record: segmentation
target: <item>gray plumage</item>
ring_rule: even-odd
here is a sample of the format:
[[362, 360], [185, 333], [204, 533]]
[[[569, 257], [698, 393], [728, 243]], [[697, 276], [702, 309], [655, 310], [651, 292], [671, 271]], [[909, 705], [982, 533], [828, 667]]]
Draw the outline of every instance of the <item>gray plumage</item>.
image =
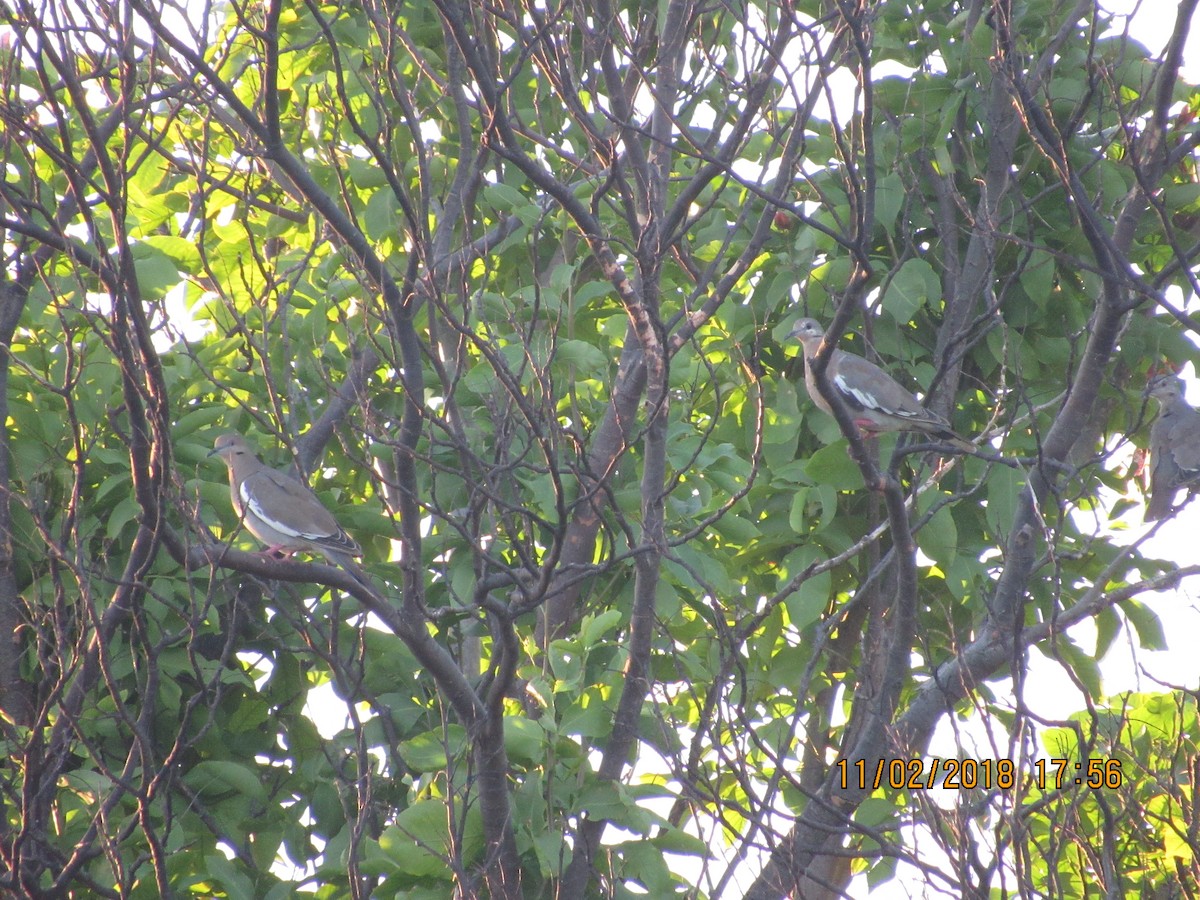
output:
[[363, 555], [360, 546], [345, 531], [308, 486], [290, 474], [273, 469], [261, 462], [241, 435], [229, 433], [218, 436], [210, 455], [219, 455], [228, 466], [232, 504], [248, 531], [267, 545], [266, 556], [290, 555], [301, 550], [318, 552], [331, 562], [344, 568], [361, 581], [366, 578], [353, 558]]
[[[860, 430], [868, 437], [887, 431], [908, 431], [919, 432], [950, 443], [962, 449], [973, 450], [973, 446], [954, 432], [946, 419], [921, 405], [914, 395], [899, 384], [884, 370], [867, 360], [852, 353], [834, 349], [826, 369], [827, 380], [846, 406]], [[812, 364], [824, 336], [824, 329], [815, 319], [803, 318], [796, 323], [789, 335], [803, 345], [806, 385], [809, 396], [822, 411], [832, 415], [832, 408], [816, 387]]]
[[1150, 437], [1151, 471], [1149, 500], [1144, 513], [1144, 521], [1155, 521], [1175, 512], [1173, 503], [1176, 492], [1181, 487], [1194, 484], [1200, 476], [1200, 413], [1188, 405], [1184, 397], [1184, 383], [1173, 374], [1157, 378], [1150, 386], [1149, 393], [1159, 404], [1160, 412], [1152, 427]]

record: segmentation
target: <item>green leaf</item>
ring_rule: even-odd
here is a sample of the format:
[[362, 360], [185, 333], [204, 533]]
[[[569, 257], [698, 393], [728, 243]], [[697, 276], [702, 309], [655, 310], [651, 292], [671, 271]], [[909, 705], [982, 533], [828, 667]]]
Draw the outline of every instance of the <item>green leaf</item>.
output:
[[702, 859], [708, 858], [710, 854], [709, 846], [702, 840], [678, 828], [670, 827], [652, 839], [654, 844], [660, 851], [676, 854], [691, 856]]
[[516, 188], [502, 182], [488, 184], [483, 191], [484, 200], [500, 209], [513, 212], [525, 225], [534, 225], [541, 217], [541, 211], [537, 204]]
[[111, 540], [117, 540], [125, 528], [136, 520], [141, 512], [140, 505], [134, 497], [128, 496], [118, 501], [108, 514], [105, 521], [105, 534]]
[[807, 530], [806, 521], [806, 510], [809, 492], [807, 488], [799, 487], [793, 493], [788, 518], [788, 526], [794, 533], [801, 533]]
[[[823, 616], [831, 601], [832, 579], [831, 573], [827, 570], [808, 578], [784, 601], [792, 623], [796, 628], [805, 628], [815, 622]], [[781, 586], [813, 564], [821, 561], [825, 558], [817, 548], [811, 545], [804, 545], [790, 553], [779, 568], [778, 577]]]
[[947, 495], [935, 490], [931, 490], [920, 496], [917, 505], [918, 511], [922, 516], [940, 501], [944, 504], [914, 534], [915, 541], [922, 552], [934, 561], [942, 571], [948, 570], [953, 564], [958, 552], [958, 532], [952, 513], [953, 506], [944, 503]]
[[209, 878], [214, 878], [224, 889], [224, 896], [232, 900], [257, 900], [259, 895], [250, 879], [235, 868], [234, 863], [218, 852], [205, 856], [206, 872]]
[[1119, 607], [1135, 630], [1138, 636], [1140, 646], [1148, 650], [1158, 651], [1167, 650], [1169, 646], [1163, 628], [1161, 620], [1158, 616], [1150, 607], [1135, 599], [1130, 599], [1119, 602]]
[[815, 452], [810, 458], [805, 468], [805, 474], [812, 482], [836, 490], [856, 490], [864, 487], [861, 470], [847, 452], [847, 444], [843, 441], [826, 446]]
[[987, 518], [990, 529], [1001, 534], [1011, 527], [1020, 497], [1026, 488], [1027, 478], [1022, 470], [996, 466], [990, 473], [987, 483]]
[[371, 195], [362, 214], [362, 223], [367, 236], [376, 241], [386, 238], [399, 239], [401, 232], [401, 225], [398, 202], [388, 189], [381, 188]]
[[589, 615], [584, 617], [581, 623], [579, 631], [579, 641], [587, 649], [600, 643], [604, 638], [618, 627], [623, 618], [621, 612], [616, 609], [608, 609], [596, 615]]
[[213, 801], [225, 797], [239, 796], [250, 799], [257, 804], [265, 803], [267, 798], [258, 772], [246, 765], [237, 762], [224, 760], [202, 760], [191, 767], [184, 775], [184, 782], [199, 795]]
[[454, 724], [450, 724], [445, 727], [429, 731], [401, 743], [398, 748], [401, 755], [409, 767], [416, 772], [436, 772], [445, 769], [448, 764], [448, 753], [457, 757], [466, 746], [466, 733], [464, 727]]
[[1096, 648], [1096, 659], [1102, 659], [1111, 647], [1113, 642], [1119, 635], [1121, 631], [1121, 620], [1112, 608], [1102, 609], [1095, 619], [1097, 629]]
[[867, 872], [867, 883], [871, 889], [881, 886], [895, 879], [897, 872], [897, 860], [893, 857], [885, 856], [870, 867]]
[[154, 248], [172, 263], [175, 270], [188, 273], [199, 273], [201, 269], [201, 254], [195, 242], [178, 236], [154, 234], [141, 239], [140, 245]]
[[524, 717], [511, 715], [504, 718], [504, 738], [505, 748], [510, 760], [519, 764], [532, 764], [540, 762], [545, 756], [547, 740], [546, 731], [539, 723]]
[[712, 527], [726, 541], [734, 545], [743, 547], [749, 544], [761, 534], [760, 529], [753, 523], [731, 512], [727, 512], [716, 521]]
[[189, 436], [202, 429], [210, 428], [228, 414], [228, 410], [221, 406], [211, 406], [191, 411], [181, 416], [173, 427], [172, 432], [173, 437], [177, 441]]
[[[379, 845], [398, 871], [414, 876], [450, 881], [455, 874], [447, 862], [454, 849], [448, 825], [448, 808], [441, 800], [421, 800], [404, 809], [397, 817], [394, 824], [385, 828], [380, 836]], [[477, 859], [483, 848], [482, 819], [478, 806], [466, 810], [461, 837], [461, 859], [469, 864]]]
[[[896, 819], [898, 811], [894, 803], [883, 797], [868, 797], [858, 808], [854, 815], [855, 821], [866, 828], [878, 828]], [[887, 781], [887, 767], [891, 760], [889, 758], [884, 760], [885, 768], [884, 780]], [[868, 761], [867, 770], [873, 773], [874, 769], [873, 761]]]
[[1056, 272], [1054, 255], [1040, 249], [1035, 249], [1031, 254], [1021, 273], [1021, 285], [1028, 297], [1036, 303], [1043, 304], [1050, 300]]
[[165, 252], [146, 242], [140, 242], [132, 246], [132, 252], [139, 290], [144, 298], [151, 299], [161, 298], [170, 288], [180, 283], [180, 276], [175, 263]]
[[1092, 697], [1098, 698], [1103, 696], [1102, 687], [1102, 678], [1096, 658], [1080, 649], [1075, 643], [1064, 635], [1060, 635], [1051, 653], [1070, 666], [1072, 671]]
[[561, 340], [554, 349], [558, 358], [574, 367], [578, 370], [577, 377], [602, 377], [607, 370], [609, 362], [605, 355], [594, 344], [580, 340]]
[[898, 174], [892, 173], [879, 179], [876, 185], [876, 207], [875, 211], [877, 227], [887, 230], [892, 228], [905, 202], [906, 194], [902, 180]]
[[905, 261], [885, 287], [881, 300], [883, 308], [899, 323], [908, 323], [916, 317], [916, 313], [928, 302], [941, 300], [941, 284], [931, 265], [923, 259], [913, 258]]

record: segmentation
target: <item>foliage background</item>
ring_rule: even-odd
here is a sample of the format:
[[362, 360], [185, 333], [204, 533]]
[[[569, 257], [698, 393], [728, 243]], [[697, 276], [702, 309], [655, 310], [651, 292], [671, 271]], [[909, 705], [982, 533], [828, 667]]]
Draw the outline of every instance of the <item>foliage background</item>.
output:
[[[1198, 204], [1194, 89], [1178, 76], [1195, 2], [1178, 3], [1162, 57], [1153, 59], [1093, 2], [698, 3], [236, 2], [197, 11], [165, 3], [2, 0], [0, 397], [0, 704], [7, 764], [0, 773], [0, 888], [14, 896], [414, 897], [841, 896], [855, 874], [878, 886], [903, 862], [947, 895], [1179, 892], [1196, 883], [1195, 697], [1186, 690], [1105, 698], [1097, 661], [1123, 635], [1150, 649], [1166, 645], [1152, 593], [1196, 574], [1114, 540], [1111, 525], [1140, 500], [1134, 472], [1113, 464], [1144, 444], [1149, 414], [1139, 392], [1151, 372], [1191, 359]], [[889, 439], [876, 448], [811, 406], [786, 332], [802, 313], [909, 382], [981, 450], [949, 458]], [[264, 560], [234, 519], [211, 439], [228, 428], [251, 434], [271, 462], [304, 474], [365, 547], [372, 588], [323, 563]], [[847, 784], [844, 773], [921, 755], [946, 719], [982, 721], [1017, 777], [934, 801], [932, 791]], [[1082, 687], [1089, 707], [1069, 722], [1041, 722], [1031, 710], [1030, 656], [1049, 657]], [[1119, 760], [1120, 784], [1036, 783], [1035, 759]], [[317, 688], [346, 702], [346, 727], [322, 734], [305, 704]], [[1095, 647], [1072, 636], [1079, 622], [1095, 624]]]

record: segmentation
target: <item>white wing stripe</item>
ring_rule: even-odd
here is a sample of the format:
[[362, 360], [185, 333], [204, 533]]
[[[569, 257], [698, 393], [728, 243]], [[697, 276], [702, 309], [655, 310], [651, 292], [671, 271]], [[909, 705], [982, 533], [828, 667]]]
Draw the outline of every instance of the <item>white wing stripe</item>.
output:
[[876, 411], [899, 418], [918, 419], [923, 419], [927, 417], [924, 413], [902, 409], [889, 408], [881, 403], [878, 398], [869, 392], [862, 389], [850, 386], [842, 376], [838, 376], [833, 379], [834, 383], [843, 393], [852, 397], [865, 409]]
[[316, 534], [309, 532], [298, 531], [293, 527], [280, 522], [268, 515], [243, 483], [240, 487], [239, 493], [245, 505], [252, 514], [272, 529], [285, 536], [316, 540], [327, 538], [327, 534]]
[[858, 401], [859, 404], [866, 409], [888, 412], [881, 405], [876, 397], [870, 393], [861, 389], [852, 386], [848, 384], [844, 377], [840, 375], [833, 379], [834, 383], [843, 393], [851, 396]]

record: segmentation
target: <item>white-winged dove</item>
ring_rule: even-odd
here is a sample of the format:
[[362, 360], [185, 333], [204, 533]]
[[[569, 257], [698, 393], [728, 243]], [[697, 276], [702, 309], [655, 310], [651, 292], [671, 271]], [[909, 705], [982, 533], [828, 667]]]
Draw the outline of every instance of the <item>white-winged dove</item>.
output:
[[1152, 427], [1150, 436], [1151, 478], [1149, 501], [1144, 513], [1144, 521], [1158, 520], [1174, 512], [1173, 502], [1177, 489], [1195, 481], [1200, 475], [1200, 412], [1190, 407], [1184, 398], [1184, 383], [1175, 375], [1165, 375], [1153, 381], [1149, 388], [1149, 395], [1159, 402], [1160, 412]]
[[[966, 450], [974, 450], [973, 446], [954, 432], [948, 422], [938, 414], [923, 407], [915, 397], [883, 370], [869, 361], [852, 353], [834, 349], [826, 369], [827, 382], [843, 401], [864, 436], [869, 437], [888, 431], [912, 431], [921, 432]], [[817, 387], [813, 374], [813, 362], [824, 336], [824, 329], [812, 318], [802, 318], [794, 326], [789, 336], [802, 343], [805, 366], [805, 382], [809, 396], [822, 411], [832, 415], [832, 409]]]
[[362, 555], [361, 547], [342, 528], [309, 487], [291, 475], [271, 468], [262, 463], [241, 435], [228, 432], [217, 437], [210, 455], [219, 455], [228, 466], [232, 504], [247, 529], [269, 547], [264, 553], [271, 556], [290, 555], [300, 550], [316, 551], [332, 562], [345, 568], [361, 580], [360, 569], [352, 559]]

